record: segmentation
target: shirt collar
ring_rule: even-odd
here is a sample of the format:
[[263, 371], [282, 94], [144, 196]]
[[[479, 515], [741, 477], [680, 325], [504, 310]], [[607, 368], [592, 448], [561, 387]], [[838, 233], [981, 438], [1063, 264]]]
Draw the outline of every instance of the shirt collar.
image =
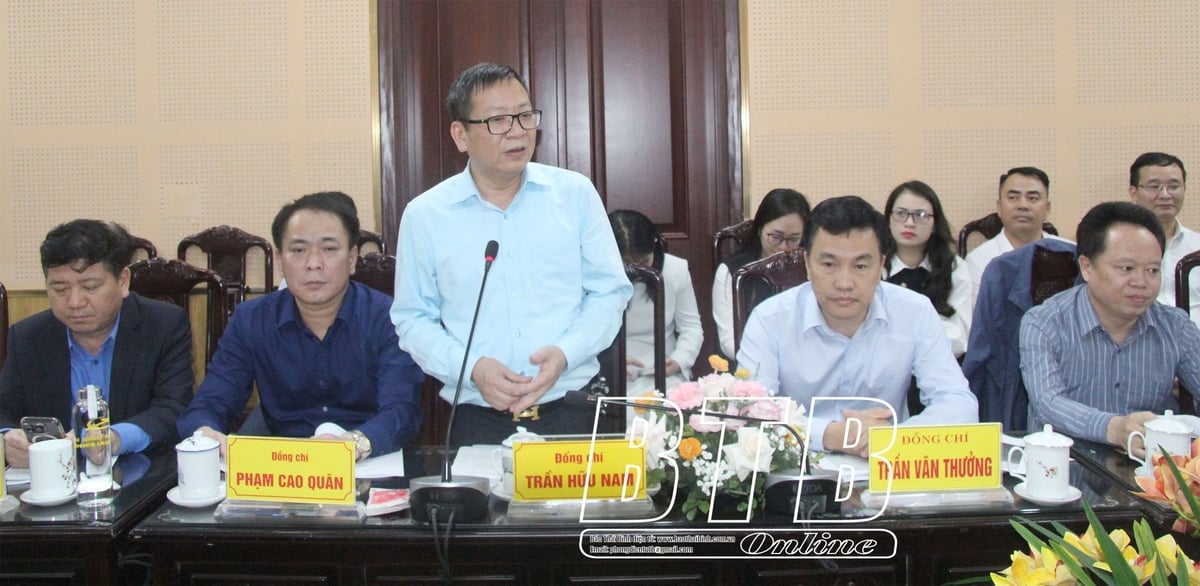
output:
[[[293, 322], [297, 327], [307, 329], [300, 317], [294, 296], [289, 289], [282, 289], [276, 292], [285, 295], [287, 299], [281, 299], [276, 326], [277, 329], [281, 329]], [[350, 281], [334, 321], [347, 321], [351, 318], [352, 308], [358, 293], [356, 282]]]
[[[821, 310], [814, 291], [810, 284], [796, 289], [798, 295], [808, 292], [803, 298], [804, 308], [804, 314], [801, 329], [805, 331], [819, 327], [830, 333], [836, 333], [827, 323]], [[888, 314], [882, 298], [884, 294], [884, 285], [895, 287], [895, 285], [880, 282], [877, 286], [866, 316], [863, 322], [856, 331], [856, 335], [874, 321], [888, 322]]]
[[[1087, 292], [1087, 285], [1085, 284], [1077, 287], [1074, 312], [1081, 329], [1080, 334], [1085, 335], [1095, 332], [1102, 332], [1110, 336], [1104, 329]], [[1157, 328], [1157, 322], [1150, 307], [1139, 318], [1127, 336], [1126, 340], [1142, 333], [1148, 328]]]
[[[474, 197], [478, 201], [482, 201], [478, 188], [470, 172], [470, 160], [461, 173], [451, 179], [454, 184], [454, 189], [450, 191], [450, 203], [460, 203]], [[546, 170], [531, 162], [526, 165], [522, 178], [521, 185], [518, 191], [518, 195], [526, 190], [527, 186], [531, 184], [541, 186], [550, 185]]]
[[[115, 341], [119, 329], [120, 317], [120, 311], [118, 313], [109, 334], [100, 348], [102, 353], [105, 348], [115, 343]], [[67, 339], [68, 349], [73, 351], [78, 346], [75, 344], [71, 330], [68, 327], [67, 332]], [[82, 351], [84, 349], [78, 348]]]
[[917, 267], [908, 267], [898, 255], [893, 257], [889, 264], [889, 272], [887, 276], [890, 278], [905, 269], [912, 268], [923, 268], [932, 272], [932, 270], [928, 255], [924, 256]]

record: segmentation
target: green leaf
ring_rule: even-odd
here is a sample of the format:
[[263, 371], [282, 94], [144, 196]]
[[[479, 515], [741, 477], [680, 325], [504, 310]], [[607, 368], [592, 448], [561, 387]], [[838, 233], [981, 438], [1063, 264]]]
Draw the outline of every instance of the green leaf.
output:
[[1137, 576], [1125, 561], [1120, 551], [1094, 513], [1086, 499], [1082, 505], [1105, 559], [1112, 571], [1113, 578], [1120, 584], [1138, 584]]
[[1035, 529], [1040, 530], [1044, 529], [1037, 524], [1024, 518], [1017, 518], [1021, 520], [1010, 519], [1010, 523], [1021, 537], [1025, 540], [1030, 549], [1034, 551], [1039, 551], [1047, 546], [1046, 542], [1042, 541], [1026, 528], [1026, 525]]
[[1167, 579], [1170, 570], [1163, 556], [1159, 555], [1153, 533], [1145, 519], [1134, 520], [1133, 528], [1134, 538], [1138, 551], [1147, 557], [1147, 562], [1155, 564], [1155, 572], [1151, 576], [1150, 583], [1154, 586], [1169, 586]]

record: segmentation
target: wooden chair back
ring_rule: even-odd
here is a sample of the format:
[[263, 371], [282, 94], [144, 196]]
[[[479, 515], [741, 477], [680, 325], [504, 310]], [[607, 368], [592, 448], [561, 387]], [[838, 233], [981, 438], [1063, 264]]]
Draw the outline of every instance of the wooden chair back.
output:
[[395, 257], [374, 252], [364, 255], [360, 255], [356, 262], [355, 272], [350, 278], [355, 281], [394, 297], [394, 292], [396, 261]]
[[716, 232], [713, 242], [713, 252], [714, 266], [746, 245], [753, 236], [753, 220], [746, 220], [740, 223], [720, 229]]
[[1069, 251], [1054, 251], [1036, 247], [1033, 256], [1031, 270], [1031, 295], [1034, 305], [1039, 305], [1054, 295], [1074, 286], [1080, 272], [1076, 259], [1076, 255]]
[[273, 269], [273, 247], [266, 239], [227, 225], [221, 225], [207, 229], [181, 239], [177, 249], [177, 259], [187, 262], [187, 251], [194, 246], [206, 255], [205, 267], [217, 273], [222, 279], [229, 292], [231, 307], [244, 300], [246, 293], [253, 292], [248, 285], [247, 256], [250, 251], [256, 249], [261, 251], [263, 258], [262, 273], [263, 293], [274, 290]]
[[142, 296], [174, 304], [190, 314], [189, 298], [194, 289], [203, 284], [207, 290], [207, 302], [205, 344], [206, 363], [212, 358], [232, 310], [227, 304], [229, 293], [223, 279], [213, 271], [190, 265], [183, 261], [158, 257], [132, 263], [129, 268], [131, 274], [130, 289]]
[[364, 230], [360, 230], [359, 249], [359, 255], [363, 256], [371, 252], [377, 252], [380, 254], [387, 254], [387, 246], [382, 236], [374, 232]]
[[805, 282], [808, 278], [801, 248], [775, 254], [767, 258], [758, 260], [743, 266], [733, 273], [732, 306], [734, 325], [734, 342], [735, 354], [740, 346], [740, 342], [749, 314], [756, 305], [768, 297]]

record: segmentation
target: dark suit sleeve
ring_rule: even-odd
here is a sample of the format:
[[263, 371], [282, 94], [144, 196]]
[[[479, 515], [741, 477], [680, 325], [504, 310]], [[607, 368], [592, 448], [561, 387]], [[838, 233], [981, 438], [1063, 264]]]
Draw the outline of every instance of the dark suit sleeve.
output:
[[147, 322], [147, 326], [159, 329], [154, 335], [158, 343], [142, 350], [152, 354], [153, 374], [153, 380], [148, 407], [121, 420], [137, 425], [151, 437], [151, 448], [178, 442], [176, 422], [193, 395], [194, 375], [192, 369], [192, 339], [190, 326], [186, 313], [173, 307], [167, 307], [155, 312], [160, 319]]
[[19, 420], [23, 413], [22, 398], [26, 392], [23, 378], [20, 373], [20, 364], [15, 358], [17, 347], [15, 343], [16, 328], [10, 328], [7, 335], [7, 347], [10, 354], [7, 358], [3, 369], [0, 373], [0, 428], [14, 428], [19, 427]]

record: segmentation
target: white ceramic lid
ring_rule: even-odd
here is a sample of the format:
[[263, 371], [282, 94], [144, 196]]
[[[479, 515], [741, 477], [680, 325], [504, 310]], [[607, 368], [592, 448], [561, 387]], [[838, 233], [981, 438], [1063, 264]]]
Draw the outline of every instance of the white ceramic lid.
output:
[[1025, 444], [1043, 447], [1062, 448], [1070, 448], [1073, 444], [1073, 440], [1062, 434], [1053, 431], [1051, 424], [1046, 424], [1042, 431], [1030, 434], [1024, 437]]
[[197, 431], [190, 437], [185, 439], [176, 446], [176, 450], [184, 452], [201, 452], [219, 448], [219, 441], [205, 435], [201, 431]]
[[518, 426], [517, 431], [502, 442], [504, 446], [508, 446], [510, 447], [516, 443], [523, 442], [538, 442], [545, 441], [545, 438], [536, 433], [528, 431], [524, 426]]
[[1154, 419], [1145, 423], [1146, 428], [1159, 432], [1171, 434], [1184, 434], [1191, 435], [1192, 431], [1192, 427], [1175, 418], [1172, 410], [1166, 410], [1163, 416]]

